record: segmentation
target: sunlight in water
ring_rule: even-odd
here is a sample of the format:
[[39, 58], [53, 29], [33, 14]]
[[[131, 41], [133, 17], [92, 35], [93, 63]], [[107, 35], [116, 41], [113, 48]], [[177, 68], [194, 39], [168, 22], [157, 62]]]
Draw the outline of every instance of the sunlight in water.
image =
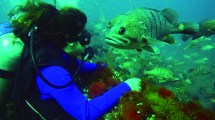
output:
[[56, 6], [60, 6], [58, 7], [61, 8], [67, 6], [72, 6], [77, 7], [79, 2], [79, 0], [57, 0], [57, 4], [60, 4]]

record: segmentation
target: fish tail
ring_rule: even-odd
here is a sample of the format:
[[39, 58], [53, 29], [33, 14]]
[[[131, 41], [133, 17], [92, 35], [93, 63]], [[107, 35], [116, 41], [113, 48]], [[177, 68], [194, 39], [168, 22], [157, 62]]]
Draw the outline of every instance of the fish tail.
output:
[[199, 30], [199, 24], [198, 23], [186, 22], [180, 22], [182, 23], [178, 23], [174, 25], [175, 30], [174, 28], [172, 32], [177, 33], [188, 34], [192, 34], [190, 35], [196, 34]]

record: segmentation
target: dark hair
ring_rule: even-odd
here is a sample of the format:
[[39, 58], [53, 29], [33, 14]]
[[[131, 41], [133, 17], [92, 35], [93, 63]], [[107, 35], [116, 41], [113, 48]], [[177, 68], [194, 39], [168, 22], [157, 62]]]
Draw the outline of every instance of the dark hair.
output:
[[52, 42], [59, 47], [61, 47], [65, 46], [67, 42], [72, 41], [78, 36], [78, 34], [82, 32], [82, 31], [85, 27], [87, 21], [87, 17], [86, 16], [83, 12], [76, 8], [72, 7], [65, 7], [59, 10], [54, 7], [53, 5], [43, 2], [39, 0], [29, 0], [25, 5], [19, 6], [8, 14], [12, 17], [17, 15], [17, 18], [13, 19], [12, 22], [12, 27], [15, 27], [14, 32], [16, 36], [21, 38], [21, 39], [27, 36], [29, 32], [32, 27], [37, 26], [38, 28], [37, 32], [44, 41], [45, 42], [49, 41]]

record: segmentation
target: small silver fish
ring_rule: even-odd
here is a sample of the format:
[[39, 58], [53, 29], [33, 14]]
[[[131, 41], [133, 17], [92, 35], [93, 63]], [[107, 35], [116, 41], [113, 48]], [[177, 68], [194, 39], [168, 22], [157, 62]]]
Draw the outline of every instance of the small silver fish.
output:
[[174, 43], [174, 39], [172, 35], [169, 34], [183, 33], [188, 34], [193, 34], [199, 31], [199, 25], [196, 23], [191, 23], [187, 22], [179, 23], [177, 22], [178, 16], [178, 15], [173, 9], [167, 8], [160, 11], [154, 9], [148, 8], [139, 8], [128, 11], [127, 13], [114, 17], [110, 23], [110, 30], [108, 34], [106, 35], [105, 42], [110, 45], [117, 48], [124, 49], [136, 49], [140, 52], [142, 48], [150, 52], [155, 52], [152, 46], [155, 44], [160, 43], [167, 43], [171, 44]]

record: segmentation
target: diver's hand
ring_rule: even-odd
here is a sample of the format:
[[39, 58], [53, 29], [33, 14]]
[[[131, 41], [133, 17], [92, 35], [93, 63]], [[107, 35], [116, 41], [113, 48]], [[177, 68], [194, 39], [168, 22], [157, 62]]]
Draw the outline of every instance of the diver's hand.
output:
[[126, 80], [125, 83], [128, 84], [128, 85], [131, 89], [133, 91], [140, 91], [141, 89], [140, 84], [141, 80], [138, 78], [133, 78]]
[[12, 71], [16, 70], [17, 66], [19, 62], [21, 53], [24, 45], [22, 41], [18, 38], [17, 39], [13, 33], [7, 33], [9, 34], [5, 34], [1, 36], [0, 37], [0, 57], [1, 55], [0, 64], [0, 69], [2, 69], [8, 71]]

